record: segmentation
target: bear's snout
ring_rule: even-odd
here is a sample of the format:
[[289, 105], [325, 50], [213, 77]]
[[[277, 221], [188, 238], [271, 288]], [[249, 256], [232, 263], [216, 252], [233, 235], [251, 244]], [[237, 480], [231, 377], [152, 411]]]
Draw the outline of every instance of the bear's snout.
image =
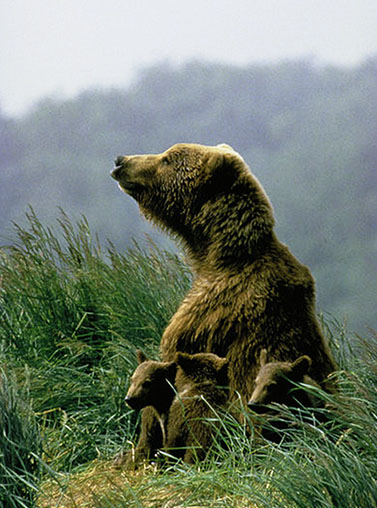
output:
[[140, 409], [140, 402], [138, 398], [136, 397], [129, 396], [127, 395], [124, 400], [132, 409]]
[[114, 162], [115, 166], [116, 167], [121, 166], [125, 161], [125, 156], [121, 155], [117, 156], [117, 157]]
[[248, 408], [252, 410], [254, 413], [261, 414], [265, 413], [269, 408], [264, 404], [257, 402], [253, 402], [251, 399], [247, 404]]
[[114, 179], [119, 180], [120, 174], [124, 166], [126, 157], [122, 156], [118, 156], [114, 161], [114, 165], [115, 165], [114, 169], [111, 171], [111, 175]]
[[125, 192], [133, 196], [139, 191], [143, 190], [145, 184], [138, 174], [139, 172], [137, 165], [133, 162], [135, 162], [135, 156], [119, 156], [114, 161], [115, 165], [114, 169], [110, 173], [111, 177], [115, 179], [118, 183], [121, 189]]

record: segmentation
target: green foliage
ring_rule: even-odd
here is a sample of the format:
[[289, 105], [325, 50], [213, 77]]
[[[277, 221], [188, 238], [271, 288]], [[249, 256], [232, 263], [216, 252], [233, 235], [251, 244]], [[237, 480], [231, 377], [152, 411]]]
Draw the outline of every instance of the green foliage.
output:
[[14, 508], [35, 506], [35, 502], [38, 492], [38, 485], [42, 472], [41, 455], [42, 441], [35, 417], [28, 404], [23, 400], [26, 394], [18, 390], [13, 376], [8, 376], [2, 368], [0, 374], [0, 505], [4, 508]]
[[[68, 478], [74, 483], [74, 473], [89, 471], [96, 459], [111, 459], [120, 448], [136, 440], [138, 416], [123, 405], [129, 377], [136, 364], [135, 349], [141, 346], [151, 357], [156, 356], [160, 335], [190, 284], [189, 274], [180, 259], [151, 245], [148, 251], [134, 246], [121, 255], [111, 243], [105, 252], [99, 241], [93, 237], [85, 218], [73, 224], [63, 211], [55, 228], [45, 227], [31, 208], [27, 215], [27, 227], [16, 226], [17, 238], [10, 247], [0, 252], [1, 281], [0, 286], [0, 359], [7, 372], [2, 374], [0, 388], [0, 495], [4, 506], [34, 506], [38, 492], [57, 482], [63, 492]], [[255, 436], [250, 423], [259, 417], [244, 410], [245, 424], [240, 424], [232, 415], [220, 415], [220, 438], [206, 461], [193, 467], [177, 462], [143, 475], [141, 483], [98, 479], [98, 485], [109, 484], [107, 488], [86, 495], [85, 506], [162, 506], [166, 505], [219, 507], [223, 506], [279, 508], [342, 508], [346, 506], [377, 507], [377, 336], [350, 341], [344, 328], [335, 321], [324, 327], [340, 365], [338, 375], [339, 395], [331, 396], [320, 391], [316, 395], [326, 398], [327, 406], [316, 413], [279, 408], [286, 425], [281, 444], [275, 444]]]
[[125, 437], [132, 437], [135, 418], [123, 405], [129, 374], [135, 366], [134, 350], [140, 347], [155, 356], [162, 330], [177, 306], [189, 282], [187, 271], [176, 256], [151, 248], [149, 254], [135, 246], [122, 256], [110, 245], [106, 258], [102, 255], [99, 243], [91, 235], [85, 218], [74, 226], [62, 211], [57, 232], [43, 226], [31, 209], [27, 215], [28, 228], [17, 227], [18, 240], [0, 256], [2, 278], [1, 289], [2, 318], [1, 323], [2, 353], [17, 372], [20, 379], [30, 378], [30, 394], [34, 411], [38, 414], [48, 437], [47, 457], [55, 468], [69, 468], [93, 459], [102, 453], [114, 453]]

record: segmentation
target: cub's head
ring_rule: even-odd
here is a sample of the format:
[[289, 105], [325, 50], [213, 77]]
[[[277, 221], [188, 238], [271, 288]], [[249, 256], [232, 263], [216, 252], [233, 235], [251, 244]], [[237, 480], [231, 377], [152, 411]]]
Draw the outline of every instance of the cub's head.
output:
[[292, 382], [296, 383], [304, 381], [304, 377], [308, 372], [312, 363], [310, 357], [304, 355], [299, 357], [293, 362], [271, 362], [267, 363], [267, 352], [264, 348], [260, 354], [260, 369], [254, 383], [254, 387], [248, 406], [254, 410], [264, 409], [265, 406], [271, 403], [278, 403], [291, 405], [293, 395], [289, 394], [294, 387]]
[[206, 201], [214, 199], [216, 195], [228, 190], [231, 186], [242, 174], [250, 179], [251, 175], [241, 156], [227, 145], [208, 146], [182, 143], [173, 146], [161, 154], [143, 155], [118, 156], [115, 161], [115, 168], [110, 175], [118, 182], [121, 189], [135, 199], [139, 204], [142, 212], [148, 217], [161, 225], [178, 232], [194, 220], [196, 213]]
[[228, 368], [228, 360], [211, 353], [204, 353], [190, 354], [181, 352], [177, 352], [175, 357], [175, 361], [177, 366], [177, 374], [176, 381], [177, 387], [181, 384], [188, 382], [191, 384], [197, 384], [205, 382], [213, 382], [215, 385], [224, 386], [228, 385], [228, 378], [227, 374]]
[[163, 410], [165, 406], [169, 406], [174, 396], [174, 390], [171, 385], [173, 386], [176, 372], [176, 366], [174, 362], [161, 362], [149, 360], [139, 349], [137, 353], [138, 366], [132, 376], [130, 386], [125, 399], [126, 403], [133, 409], [140, 409], [148, 406], [152, 406], [159, 410]]

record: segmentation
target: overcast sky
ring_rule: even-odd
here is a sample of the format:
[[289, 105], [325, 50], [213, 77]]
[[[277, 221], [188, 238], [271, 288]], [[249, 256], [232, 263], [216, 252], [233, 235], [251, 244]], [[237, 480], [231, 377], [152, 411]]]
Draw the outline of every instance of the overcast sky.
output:
[[164, 61], [179, 64], [194, 59], [243, 64], [258, 62], [271, 62], [302, 57], [313, 57], [320, 63], [330, 63], [340, 65], [355, 65], [372, 55], [377, 55], [377, 0], [193, 0], [189, 1], [171, 0], [0, 0], [0, 108], [10, 114], [20, 114], [39, 98], [48, 95], [68, 96], [86, 88], [120, 86], [128, 85], [140, 69], [152, 64]]

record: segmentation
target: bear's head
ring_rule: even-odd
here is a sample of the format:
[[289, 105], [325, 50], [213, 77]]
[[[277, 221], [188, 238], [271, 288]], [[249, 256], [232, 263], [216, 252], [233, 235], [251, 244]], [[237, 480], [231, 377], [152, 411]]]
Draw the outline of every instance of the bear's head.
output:
[[[234, 258], [240, 250], [250, 247], [254, 239], [266, 234], [270, 234], [274, 223], [272, 207], [260, 183], [251, 173], [241, 156], [229, 146], [224, 144], [213, 146], [180, 143], [173, 146], [161, 154], [122, 156], [117, 157], [111, 176], [117, 181], [121, 189], [137, 201], [143, 214], [164, 229], [175, 233], [185, 241], [191, 253], [201, 258], [205, 257], [208, 265], [208, 250], [225, 235], [225, 240], [220, 242], [230, 250], [230, 258]], [[216, 244], [216, 255], [222, 254]]]
[[193, 216], [192, 210], [198, 209], [213, 194], [229, 188], [230, 184], [244, 171], [245, 165], [240, 156], [230, 147], [226, 145], [220, 145], [212, 147], [195, 144], [182, 144], [174, 145], [163, 153], [150, 155], [119, 156], [115, 162], [116, 167], [111, 174], [118, 182], [121, 189], [136, 199], [145, 215], [170, 227], [180, 227], [180, 221], [192, 220]]
[[264, 348], [260, 354], [260, 369], [254, 383], [254, 389], [247, 405], [255, 411], [264, 410], [266, 405], [276, 403], [290, 405], [294, 405], [295, 389], [295, 383], [299, 383], [304, 381], [304, 377], [307, 375], [312, 363], [310, 357], [305, 355], [301, 356], [292, 362], [267, 362], [267, 352]]
[[221, 387], [228, 386], [228, 360], [212, 353], [202, 353], [190, 354], [181, 352], [177, 352], [175, 358], [175, 362], [177, 366], [176, 385], [178, 390], [187, 385], [195, 385], [208, 382]]
[[143, 352], [138, 349], [137, 354], [138, 366], [132, 376], [130, 386], [126, 396], [125, 401], [132, 409], [140, 409], [149, 406], [155, 407], [159, 412], [163, 412], [170, 406], [175, 394], [173, 387], [176, 373], [176, 364], [173, 362], [160, 362], [147, 359]]

